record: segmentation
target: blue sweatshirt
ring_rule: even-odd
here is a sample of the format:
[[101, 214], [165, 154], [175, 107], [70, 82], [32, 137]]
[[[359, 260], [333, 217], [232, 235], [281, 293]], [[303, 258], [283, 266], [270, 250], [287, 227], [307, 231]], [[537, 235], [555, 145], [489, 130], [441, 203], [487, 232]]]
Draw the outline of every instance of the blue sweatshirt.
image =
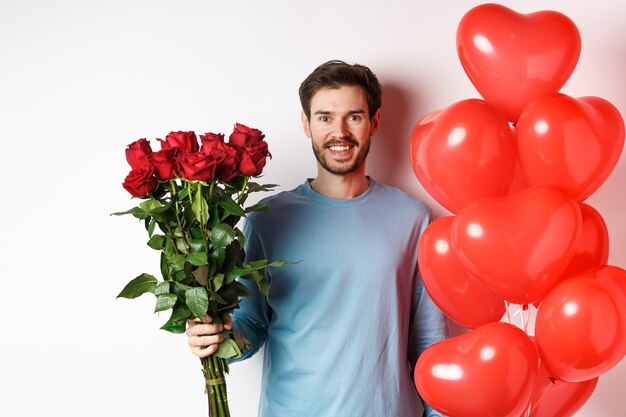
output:
[[[260, 294], [254, 283], [243, 281], [252, 292], [233, 316], [234, 327], [255, 345], [242, 359], [250, 356], [265, 346], [259, 417], [417, 417], [419, 399], [412, 378], [412, 370], [420, 353], [432, 344], [447, 337], [447, 326], [443, 315], [424, 290], [418, 270], [417, 259], [418, 239], [430, 220], [429, 210], [423, 203], [392, 187], [380, 184], [370, 179], [370, 186], [364, 193], [353, 199], [333, 199], [317, 193], [310, 187], [308, 180], [294, 190], [280, 193], [264, 200], [269, 207], [268, 213], [251, 213], [244, 225], [248, 261], [259, 259], [301, 261], [297, 264], [271, 268], [266, 271], [271, 286], [268, 299]], [[427, 416], [440, 416], [424, 403]]]

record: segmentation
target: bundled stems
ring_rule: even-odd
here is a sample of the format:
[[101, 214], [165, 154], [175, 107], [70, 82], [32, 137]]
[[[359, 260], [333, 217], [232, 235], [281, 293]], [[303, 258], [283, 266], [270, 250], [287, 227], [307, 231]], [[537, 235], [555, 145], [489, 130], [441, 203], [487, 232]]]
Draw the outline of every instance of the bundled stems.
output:
[[223, 371], [225, 367], [223, 363], [224, 359], [212, 355], [207, 358], [202, 358], [203, 372], [206, 383], [206, 391], [208, 398], [208, 405], [209, 409], [208, 414], [209, 417], [230, 417], [227, 396], [226, 385]]

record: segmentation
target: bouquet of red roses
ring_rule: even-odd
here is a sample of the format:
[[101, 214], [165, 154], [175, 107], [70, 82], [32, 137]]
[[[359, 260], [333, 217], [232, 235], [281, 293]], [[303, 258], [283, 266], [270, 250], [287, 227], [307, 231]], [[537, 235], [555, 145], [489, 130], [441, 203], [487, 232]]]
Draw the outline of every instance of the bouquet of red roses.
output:
[[[156, 298], [155, 313], [172, 309], [170, 319], [160, 328], [175, 333], [184, 333], [187, 319], [210, 316], [215, 323], [223, 323], [238, 306], [240, 298], [248, 295], [248, 288], [239, 282], [238, 278], [254, 280], [263, 294], [268, 295], [269, 286], [261, 271], [268, 266], [280, 266], [286, 262], [261, 260], [244, 264], [243, 236], [236, 223], [249, 212], [266, 210], [262, 203], [245, 208], [244, 204], [250, 192], [273, 190], [274, 185], [262, 185], [252, 182], [250, 178], [260, 175], [270, 154], [262, 132], [237, 123], [226, 143], [223, 134], [206, 133], [200, 136], [200, 144], [194, 132], [172, 132], [162, 141], [160, 151], [153, 151], [148, 140], [140, 139], [127, 146], [126, 157], [131, 169], [122, 186], [133, 196], [143, 200], [139, 205], [116, 215], [130, 214], [143, 221], [149, 237], [148, 246], [161, 252], [160, 265], [162, 281], [149, 274], [143, 273], [128, 283], [117, 297], [135, 298], [145, 293], [153, 293]], [[209, 403], [209, 416], [229, 417], [224, 372], [229, 372], [226, 359], [240, 356], [242, 350], [249, 346], [246, 340], [230, 331], [224, 331], [225, 340], [214, 355], [202, 361]]]

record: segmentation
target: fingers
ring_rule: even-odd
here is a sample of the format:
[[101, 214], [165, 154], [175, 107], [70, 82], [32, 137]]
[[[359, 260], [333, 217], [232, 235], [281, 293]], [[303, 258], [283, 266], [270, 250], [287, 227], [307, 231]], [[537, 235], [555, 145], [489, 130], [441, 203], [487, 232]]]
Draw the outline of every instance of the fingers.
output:
[[205, 348], [196, 347], [192, 347], [191, 350], [193, 354], [201, 358], [204, 358], [214, 354], [217, 350], [219, 345], [215, 344], [209, 346]]
[[193, 354], [202, 358], [207, 357], [215, 353], [218, 349], [219, 345], [225, 338], [219, 334], [225, 329], [232, 330], [232, 319], [229, 317], [224, 324], [211, 324], [212, 318], [207, 315], [201, 320], [196, 318], [188, 320], [188, 327], [186, 331], [188, 338], [188, 343]]
[[229, 316], [224, 325], [224, 328], [227, 330], [232, 330], [232, 318], [233, 317]]
[[211, 335], [209, 336], [193, 336], [189, 337], [188, 342], [192, 352], [197, 356], [201, 357], [201, 358], [209, 356], [215, 353], [218, 349], [219, 345], [224, 339], [221, 335]]

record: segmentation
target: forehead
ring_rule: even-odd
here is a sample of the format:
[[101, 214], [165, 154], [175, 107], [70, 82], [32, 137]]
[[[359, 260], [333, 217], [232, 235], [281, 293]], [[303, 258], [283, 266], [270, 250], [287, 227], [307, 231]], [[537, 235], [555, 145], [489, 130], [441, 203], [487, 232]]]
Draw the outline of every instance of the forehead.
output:
[[336, 88], [324, 87], [316, 91], [311, 100], [311, 113], [318, 111], [352, 111], [359, 110], [368, 111], [367, 97], [363, 88], [359, 86], [349, 85]]

